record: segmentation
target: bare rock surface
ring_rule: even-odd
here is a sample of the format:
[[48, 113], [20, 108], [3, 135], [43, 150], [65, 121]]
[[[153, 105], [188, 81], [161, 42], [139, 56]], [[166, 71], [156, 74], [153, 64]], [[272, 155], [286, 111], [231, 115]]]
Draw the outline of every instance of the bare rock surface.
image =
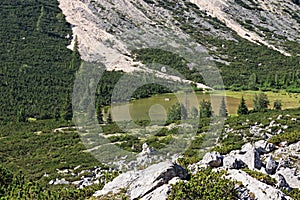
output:
[[221, 166], [223, 157], [221, 156], [219, 152], [209, 152], [205, 154], [202, 160], [202, 164], [205, 164], [210, 166], [211, 167], [217, 167]]
[[99, 196], [107, 194], [110, 192], [116, 193], [120, 192], [120, 190], [125, 188], [130, 199], [137, 199], [141, 198], [147, 200], [152, 198], [162, 199], [166, 199], [168, 191], [170, 191], [171, 187], [169, 182], [175, 184], [178, 180], [187, 178], [187, 172], [185, 169], [178, 165], [168, 161], [149, 166], [149, 167], [143, 170], [135, 171], [130, 171], [120, 175], [111, 182], [105, 185], [103, 189], [100, 191], [95, 192], [94, 196]]
[[254, 194], [255, 194], [255, 199], [262, 200], [282, 200], [286, 199], [287, 200], [292, 199], [288, 196], [287, 196], [281, 191], [280, 190], [261, 182], [247, 174], [247, 173], [241, 170], [230, 169], [229, 171], [228, 169], [228, 173], [227, 177], [237, 181], [241, 181], [247, 188], [248, 190]]

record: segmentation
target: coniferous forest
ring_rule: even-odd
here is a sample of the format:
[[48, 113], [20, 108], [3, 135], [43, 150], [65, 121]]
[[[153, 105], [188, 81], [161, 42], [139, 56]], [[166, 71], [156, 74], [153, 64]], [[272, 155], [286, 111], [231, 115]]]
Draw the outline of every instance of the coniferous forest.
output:
[[66, 101], [70, 101], [67, 97], [71, 92], [74, 75], [80, 64], [80, 59], [79, 54], [66, 48], [66, 46], [70, 44], [72, 33], [70, 25], [66, 21], [61, 11], [58, 7], [58, 1], [21, 0], [13, 1], [6, 0], [1, 1], [0, 12], [1, 17], [0, 24], [0, 39], [1, 43], [0, 52], [0, 83], [0, 91], [1, 95], [0, 100], [0, 113], [1, 120], [10, 119], [16, 120], [16, 115], [24, 115], [27, 117], [35, 117], [39, 119], [53, 118], [56, 107], [62, 107]]

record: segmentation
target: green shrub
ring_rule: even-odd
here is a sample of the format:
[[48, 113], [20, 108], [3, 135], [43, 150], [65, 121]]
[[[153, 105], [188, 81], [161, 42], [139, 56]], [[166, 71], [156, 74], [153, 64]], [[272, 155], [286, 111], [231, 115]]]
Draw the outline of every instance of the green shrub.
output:
[[13, 179], [13, 175], [11, 171], [8, 170], [0, 164], [0, 194], [4, 192], [3, 191], [7, 186], [11, 185]]
[[266, 174], [260, 173], [262, 172], [255, 171], [248, 169], [243, 169], [243, 171], [244, 171], [252, 177], [262, 182], [272, 186], [275, 187], [277, 182], [276, 179], [273, 178]]
[[181, 181], [174, 185], [168, 198], [168, 200], [225, 200], [229, 200], [236, 199], [237, 193], [235, 190], [235, 182], [228, 179], [222, 177], [225, 173], [224, 171], [218, 172], [214, 172], [210, 169], [206, 169], [200, 171], [193, 175], [189, 181], [185, 183], [185, 182]]
[[284, 193], [289, 196], [293, 199], [296, 200], [300, 199], [300, 189], [298, 188], [293, 188], [291, 191], [283, 190]]
[[289, 143], [294, 143], [298, 141], [300, 141], [300, 132], [298, 131], [293, 131], [295, 132], [290, 132], [276, 135], [271, 138], [270, 138], [268, 142], [275, 144], [279, 144], [280, 142], [287, 141]]

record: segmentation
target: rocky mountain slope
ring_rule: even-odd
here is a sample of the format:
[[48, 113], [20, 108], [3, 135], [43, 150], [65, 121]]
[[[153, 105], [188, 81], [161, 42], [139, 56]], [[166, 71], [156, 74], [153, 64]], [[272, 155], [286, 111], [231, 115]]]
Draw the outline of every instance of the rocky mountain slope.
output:
[[[103, 62], [108, 70], [122, 70], [126, 72], [137, 70], [147, 71], [147, 67], [138, 59], [133, 51], [138, 49], [153, 48], [159, 49], [163, 43], [172, 43], [178, 39], [182, 46], [182, 39], [188, 39], [197, 44], [201, 50], [207, 56], [202, 56], [204, 61], [213, 61], [210, 65], [216, 64], [220, 69], [227, 86], [238, 83], [246, 84], [251, 74], [258, 72], [258, 83], [263, 84], [268, 75], [273, 76], [275, 70], [282, 74], [291, 73], [299, 69], [299, 37], [300, 8], [298, 1], [293, 0], [277, 1], [248, 0], [215, 0], [211, 1], [197, 0], [186, 1], [182, 0], [174, 1], [148, 0], [127, 1], [77, 0], [59, 0], [60, 6], [68, 22], [73, 25], [73, 34], [78, 37], [80, 54], [85, 61]], [[231, 70], [239, 70], [241, 74], [233, 74]], [[273, 72], [267, 74], [268, 70]], [[154, 73], [150, 69], [149, 73]]]
[[[163, 3], [160, 1], [145, 1], [141, 0], [137, 1], [100, 1], [60, 0], [60, 6], [70, 23], [74, 25], [73, 30], [75, 35], [79, 36], [81, 54], [85, 60], [94, 60], [101, 59], [96, 55], [100, 55], [108, 49], [116, 49], [122, 54], [130, 53], [126, 51], [127, 45], [117, 40], [115, 45], [111, 47], [107, 47], [106, 42], [110, 40], [114, 40], [123, 33], [131, 29], [139, 27], [142, 29], [147, 26], [156, 26], [167, 27], [175, 31], [184, 32], [179, 29], [179, 24], [183, 22], [178, 18], [184, 18], [185, 23], [193, 19], [192, 23], [199, 25], [198, 30], [201, 34], [228, 39], [233, 39], [233, 35], [236, 33], [240, 36], [254, 43], [265, 45], [286, 55], [290, 55], [292, 53], [281, 44], [287, 41], [300, 41], [299, 31], [300, 11], [299, 5], [291, 0], [279, 1], [271, 1], [223, 0], [206, 1], [202, 0], [191, 0], [198, 8], [186, 1], [178, 1], [174, 2], [166, 1]], [[173, 12], [180, 9], [184, 11], [180, 15]]]
[[196, 0], [191, 0], [191, 2], [196, 4], [201, 10], [206, 11], [213, 16], [216, 17], [227, 25], [231, 29], [235, 31], [239, 36], [255, 43], [265, 45], [290, 57], [290, 52], [281, 45], [286, 40], [299, 41], [299, 33], [298, 35], [299, 27], [299, 5], [292, 1], [264, 1], [260, 0], [256, 1], [236, 0], [216, 0], [212, 1]]

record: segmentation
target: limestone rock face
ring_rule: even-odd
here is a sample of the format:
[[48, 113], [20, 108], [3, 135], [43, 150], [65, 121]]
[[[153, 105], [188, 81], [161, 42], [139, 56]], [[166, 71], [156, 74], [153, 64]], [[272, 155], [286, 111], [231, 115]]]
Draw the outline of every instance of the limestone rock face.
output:
[[293, 188], [300, 188], [300, 174], [297, 174], [297, 172], [296, 168], [291, 168], [293, 169], [289, 168], [281, 167], [282, 168], [278, 169], [275, 175], [275, 178], [277, 178], [277, 174], [279, 174], [283, 176], [284, 176], [285, 179], [289, 186]]
[[218, 167], [222, 164], [222, 160], [223, 158], [220, 154], [219, 152], [209, 152], [205, 154], [202, 160], [202, 163], [205, 164], [209, 165], [211, 167]]
[[290, 197], [285, 195], [282, 191], [264, 183], [263, 183], [247, 174], [247, 173], [241, 170], [240, 170], [230, 169], [232, 170], [228, 170], [228, 174], [227, 177], [235, 180], [240, 181], [245, 185], [248, 190], [255, 195], [255, 199], [262, 200], [281, 200], [285, 199], [288, 200], [292, 199]]
[[228, 169], [239, 169], [243, 167], [245, 165], [244, 162], [234, 156], [230, 155], [225, 155], [227, 156], [224, 156], [223, 162], [223, 166]]
[[277, 188], [282, 189], [284, 189], [291, 190], [291, 189], [287, 182], [286, 181], [286, 180], [283, 175], [282, 176], [279, 172], [277, 175], [276, 173], [276, 180], [278, 181], [277, 186]]
[[176, 164], [174, 164], [170, 162], [163, 162], [165, 163], [161, 163], [153, 165], [142, 171], [140, 175], [130, 186], [128, 193], [131, 199], [135, 199], [144, 197], [146, 195], [150, 192], [166, 184], [168, 184], [169, 181], [175, 177], [178, 177], [183, 179], [186, 178], [187, 174], [186, 170], [180, 166]]
[[248, 168], [252, 170], [256, 168], [257, 169], [261, 169], [262, 165], [259, 152], [252, 144], [248, 143], [244, 145], [240, 151], [239, 150], [230, 152], [230, 155], [239, 159], [248, 166]]
[[105, 185], [102, 190], [94, 192], [94, 196], [98, 196], [105, 195], [111, 192], [115, 194], [119, 192], [120, 192], [121, 189], [128, 187], [128, 185], [129, 185], [139, 177], [139, 173], [136, 173], [132, 171], [131, 171], [121, 174], [113, 180], [113, 181], [106, 184]]
[[277, 165], [276, 161], [273, 160], [272, 156], [269, 156], [266, 160], [266, 172], [270, 174], [274, 174], [276, 171], [278, 164]]
[[171, 183], [174, 184], [178, 181], [187, 177], [187, 171], [182, 167], [169, 161], [165, 161], [151, 166], [143, 170], [137, 171], [130, 171], [120, 175], [111, 182], [105, 185], [101, 191], [97, 191], [93, 196], [100, 196], [108, 194], [109, 192], [116, 193], [120, 192], [121, 189], [127, 189], [127, 193], [131, 200], [140, 198], [144, 200], [157, 199], [166, 199], [167, 195], [171, 188]]

